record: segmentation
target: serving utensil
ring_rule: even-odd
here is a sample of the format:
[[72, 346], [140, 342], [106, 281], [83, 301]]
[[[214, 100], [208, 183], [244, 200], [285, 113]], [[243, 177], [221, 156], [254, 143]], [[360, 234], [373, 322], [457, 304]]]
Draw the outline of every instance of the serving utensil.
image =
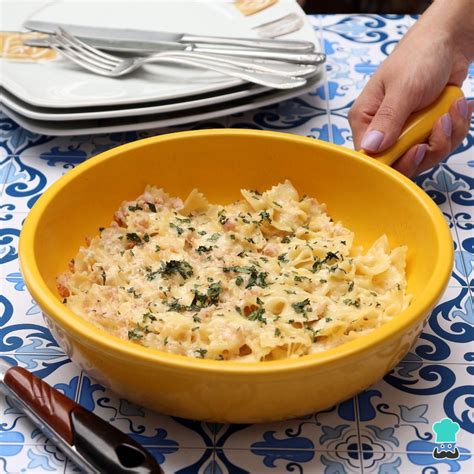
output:
[[[60, 28], [54, 37], [49, 42], [51, 47], [64, 56], [82, 67], [97, 74], [109, 77], [118, 77], [126, 75], [148, 63], [165, 62], [173, 62], [200, 67], [258, 84], [277, 89], [290, 89], [304, 85], [307, 81], [302, 78], [291, 76], [286, 73], [257, 71], [254, 67], [243, 67], [233, 64], [228, 60], [224, 60], [227, 64], [221, 62], [213, 62], [211, 58], [191, 56], [184, 52], [164, 52], [144, 57], [122, 58], [105, 53], [92, 47]], [[261, 65], [260, 69], [264, 68], [271, 69]]]
[[25, 369], [11, 365], [0, 357], [0, 388], [15, 406], [25, 413], [41, 431], [64, 451], [73, 461], [87, 473], [141, 474], [162, 473], [160, 466], [147, 450], [127, 435], [96, 415], [85, 409]]
[[258, 49], [279, 52], [289, 52], [310, 53], [314, 51], [314, 44], [308, 41], [284, 40], [269, 40], [257, 38], [236, 38], [196, 35], [192, 35], [184, 33], [176, 33], [116, 28], [83, 26], [79, 25], [33, 20], [29, 20], [23, 24], [24, 28], [34, 31], [53, 34], [60, 28], [65, 29], [75, 36], [84, 39], [97, 39], [110, 40], [114, 42], [121, 41], [136, 41], [159, 44], [164, 42], [167, 43], [179, 43], [186, 44], [195, 43], [212, 45], [220, 48], [228, 46], [235, 47]]

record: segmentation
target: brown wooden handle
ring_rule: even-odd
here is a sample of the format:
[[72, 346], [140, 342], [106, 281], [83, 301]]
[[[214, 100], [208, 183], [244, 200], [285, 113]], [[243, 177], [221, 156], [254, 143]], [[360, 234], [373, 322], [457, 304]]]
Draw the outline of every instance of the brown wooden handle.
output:
[[70, 445], [73, 445], [73, 429], [71, 423], [70, 414], [74, 408], [78, 406], [75, 402], [71, 400], [23, 368], [19, 367], [12, 367], [5, 373], [4, 382], [7, 387], [12, 391], [61, 437]]

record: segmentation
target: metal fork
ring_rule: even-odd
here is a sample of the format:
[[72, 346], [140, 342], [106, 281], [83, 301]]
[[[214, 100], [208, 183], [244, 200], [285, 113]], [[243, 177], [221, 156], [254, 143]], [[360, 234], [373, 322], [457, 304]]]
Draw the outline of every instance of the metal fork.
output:
[[49, 39], [50, 47], [77, 64], [86, 69], [97, 74], [109, 77], [118, 77], [126, 75], [148, 63], [157, 62], [171, 62], [190, 65], [214, 71], [222, 74], [241, 79], [268, 87], [279, 89], [291, 89], [306, 84], [306, 78], [292, 76], [288, 73], [275, 70], [266, 65], [253, 65], [249, 68], [248, 63], [221, 58], [217, 60], [211, 56], [194, 53], [176, 51], [159, 53], [145, 57], [122, 58], [111, 55], [90, 46], [72, 35], [63, 29], [59, 29], [55, 36]]

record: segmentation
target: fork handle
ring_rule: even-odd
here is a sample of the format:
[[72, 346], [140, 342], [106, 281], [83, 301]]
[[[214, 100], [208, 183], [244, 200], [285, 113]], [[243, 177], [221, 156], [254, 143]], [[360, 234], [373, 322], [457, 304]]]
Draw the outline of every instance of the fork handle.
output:
[[296, 52], [303, 53], [309, 53], [314, 51], [314, 44], [307, 41], [285, 40], [278, 40], [270, 39], [268, 40], [256, 38], [241, 38], [219, 37], [192, 35], [185, 34], [179, 41], [183, 43], [197, 43], [208, 44], [218, 46], [230, 46], [243, 47], [276, 51]]
[[214, 54], [219, 55], [234, 56], [257, 59], [266, 59], [284, 61], [291, 63], [317, 65], [324, 63], [326, 59], [325, 53], [293, 53], [273, 51], [268, 51], [244, 49], [221, 49], [217, 48], [201, 47], [195, 45], [191, 45], [186, 48], [187, 51]]
[[240, 67], [256, 71], [287, 76], [306, 76], [312, 74], [317, 71], [318, 67], [317, 66], [302, 64], [297, 64], [280, 61], [243, 59], [238, 57], [230, 57], [222, 55], [206, 54], [194, 52], [182, 51], [174, 51], [172, 56], [183, 57], [187, 57], [205, 60], [215, 63]]
[[252, 69], [215, 63], [207, 60], [199, 59], [192, 57], [179, 56], [174, 52], [172, 53], [161, 53], [141, 59], [141, 64], [157, 62], [172, 62], [181, 64], [185, 64], [198, 67], [247, 81], [253, 83], [276, 89], [290, 89], [302, 86], [306, 84], [306, 79], [299, 77], [287, 76], [280, 74], [272, 73], [258, 72]]

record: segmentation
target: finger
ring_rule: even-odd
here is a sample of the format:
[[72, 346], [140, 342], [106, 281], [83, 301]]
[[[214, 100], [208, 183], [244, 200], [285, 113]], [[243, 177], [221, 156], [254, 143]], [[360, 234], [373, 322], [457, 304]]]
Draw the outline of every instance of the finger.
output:
[[[474, 102], [467, 103], [467, 118], [465, 115], [464, 105], [455, 102], [449, 113], [442, 117], [438, 124], [444, 120], [446, 125], [443, 129], [442, 122], [440, 127], [435, 127], [429, 139], [429, 144], [426, 156], [416, 171], [416, 175], [432, 167], [445, 158], [459, 146], [468, 132], [471, 118], [474, 107]], [[449, 139], [449, 147], [445, 144], [446, 136], [446, 132], [449, 127], [447, 121], [446, 116], [450, 117], [452, 129]]]
[[384, 95], [382, 83], [374, 77], [368, 83], [349, 111], [348, 117], [352, 132], [352, 136], [354, 145], [354, 149], [359, 150], [361, 147], [361, 141], [368, 127], [372, 121], [383, 100]]
[[394, 90], [385, 96], [372, 121], [366, 131], [361, 142], [361, 147], [366, 151], [370, 153], [374, 153], [383, 151], [395, 143], [401, 132], [402, 128], [410, 114], [415, 110], [416, 104], [400, 90]]
[[428, 145], [424, 159], [420, 164], [415, 171], [416, 175], [434, 166], [443, 159], [450, 153], [452, 145], [451, 140], [453, 129], [453, 123], [450, 114], [448, 113], [440, 118], [434, 127], [428, 141]]
[[393, 168], [410, 178], [415, 176], [418, 168], [426, 155], [428, 144], [420, 144], [420, 145], [416, 145], [411, 148], [400, 158], [393, 164]]
[[453, 130], [451, 140], [452, 143], [451, 152], [455, 151], [462, 142], [467, 134], [469, 130], [470, 124], [470, 120], [472, 109], [470, 111], [470, 106], [467, 100], [463, 96], [463, 98], [456, 100], [451, 106], [449, 112], [453, 122]]

